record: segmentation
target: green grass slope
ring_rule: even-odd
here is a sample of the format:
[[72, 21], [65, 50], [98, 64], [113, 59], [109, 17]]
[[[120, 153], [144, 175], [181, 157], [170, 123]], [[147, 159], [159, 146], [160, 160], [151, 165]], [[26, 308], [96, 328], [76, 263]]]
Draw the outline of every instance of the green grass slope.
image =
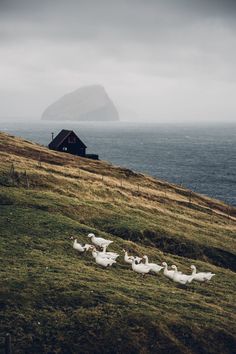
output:
[[[12, 334], [14, 353], [24, 354], [41, 353], [223, 353], [233, 353], [236, 345], [235, 314], [235, 265], [236, 209], [221, 202], [191, 192], [183, 187], [174, 185], [103, 162], [89, 160], [51, 151], [39, 145], [0, 133], [0, 304], [1, 308], [0, 335], [2, 341], [7, 331]], [[176, 264], [183, 272], [190, 273], [190, 264], [195, 264], [199, 270], [208, 270], [217, 274], [210, 283], [202, 285], [194, 282], [186, 288], [180, 287], [160, 274], [155, 276], [149, 275], [143, 278], [131, 270], [130, 266], [124, 263], [122, 256], [118, 259], [118, 263], [110, 269], [104, 269], [96, 265], [90, 254], [78, 254], [72, 247], [71, 235], [82, 242], [88, 241], [86, 235], [90, 232], [111, 239], [115, 242], [111, 248], [121, 254], [122, 247], [139, 255], [147, 254], [152, 261]]]

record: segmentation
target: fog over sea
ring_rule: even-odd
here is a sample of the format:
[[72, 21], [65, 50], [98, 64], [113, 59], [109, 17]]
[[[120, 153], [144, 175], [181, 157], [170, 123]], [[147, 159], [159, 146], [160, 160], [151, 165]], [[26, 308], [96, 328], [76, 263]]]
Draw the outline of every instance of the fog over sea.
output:
[[51, 141], [51, 132], [57, 133], [62, 129], [73, 129], [88, 147], [87, 153], [99, 154], [100, 159], [109, 161], [115, 165], [126, 167], [136, 171], [142, 172], [173, 183], [181, 184], [195, 191], [224, 201], [236, 206], [236, 124], [200, 125], [171, 125], [148, 123], [127, 123], [123, 122], [101, 123], [92, 122], [88, 123], [82, 122], [48, 122], [36, 120], [12, 120], [3, 119], [0, 123], [0, 130], [45, 145]]

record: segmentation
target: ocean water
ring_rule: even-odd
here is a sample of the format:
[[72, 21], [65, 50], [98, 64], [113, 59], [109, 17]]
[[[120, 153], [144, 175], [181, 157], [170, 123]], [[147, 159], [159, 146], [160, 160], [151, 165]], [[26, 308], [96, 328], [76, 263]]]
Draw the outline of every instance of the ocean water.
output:
[[111, 123], [99, 123], [49, 122], [17, 120], [18, 121], [7, 120], [0, 122], [0, 130], [46, 145], [51, 141], [51, 132], [57, 133], [62, 129], [73, 129], [85, 143], [88, 147], [87, 152], [99, 154], [100, 159], [109, 161], [116, 165], [127, 167], [133, 170], [146, 173], [155, 177], [174, 183], [183, 185], [197, 192], [219, 199], [236, 206], [236, 124], [218, 125], [175, 125], [132, 123], [117, 122]]

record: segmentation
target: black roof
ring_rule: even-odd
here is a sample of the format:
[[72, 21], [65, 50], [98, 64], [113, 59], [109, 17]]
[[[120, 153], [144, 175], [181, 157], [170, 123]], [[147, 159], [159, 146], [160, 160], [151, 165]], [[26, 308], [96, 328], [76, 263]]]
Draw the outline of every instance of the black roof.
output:
[[87, 147], [72, 130], [67, 130], [63, 129], [51, 142], [49, 145], [49, 148], [52, 149], [57, 149], [64, 141], [69, 135], [73, 133], [78, 139], [82, 147], [83, 146], [84, 148], [88, 148]]

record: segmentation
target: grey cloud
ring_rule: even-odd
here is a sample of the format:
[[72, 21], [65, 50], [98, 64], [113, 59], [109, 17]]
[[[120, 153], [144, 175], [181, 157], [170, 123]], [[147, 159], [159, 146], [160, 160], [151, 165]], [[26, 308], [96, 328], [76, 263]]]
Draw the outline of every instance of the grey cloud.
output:
[[0, 4], [1, 15], [4, 26], [4, 31], [7, 37], [13, 36], [32, 37], [30, 36], [53, 38], [59, 37], [68, 39], [75, 38], [81, 39], [110, 37], [112, 35], [114, 39], [121, 38], [135, 40], [149, 40], [158, 38], [162, 35], [168, 36], [171, 31], [179, 28], [183, 28], [187, 29], [190, 25], [203, 22], [207, 19], [217, 19], [224, 26], [228, 26], [235, 27], [236, 2], [231, 0], [158, 0], [122, 0], [118, 1], [106, 0], [95, 1], [89, 0], [84, 1], [41, 0], [42, 1], [18, 0], [2, 0]]
[[[161, 98], [163, 106], [162, 111], [166, 108], [170, 116], [176, 111], [165, 105], [171, 94], [177, 110], [184, 96], [188, 101], [189, 111], [201, 101], [203, 107], [207, 107], [202, 88], [213, 91], [213, 85], [217, 101], [220, 97], [226, 101], [232, 117], [235, 111], [232, 103], [236, 77], [235, 63], [236, 59], [236, 0], [74, 0], [0, 0], [0, 74], [4, 78], [0, 84], [0, 96], [7, 102], [6, 97], [17, 97], [18, 107], [21, 101], [27, 102], [27, 97], [31, 97], [32, 105], [28, 107], [32, 112], [35, 106], [39, 111], [56, 96], [84, 84], [97, 82], [106, 85], [121, 103], [146, 101], [142, 106], [151, 109], [154, 116], [158, 110], [152, 92], [156, 90]], [[214, 101], [212, 97], [208, 107], [213, 106]], [[23, 110], [27, 110], [26, 102]], [[39, 92], [41, 92], [39, 105]]]

